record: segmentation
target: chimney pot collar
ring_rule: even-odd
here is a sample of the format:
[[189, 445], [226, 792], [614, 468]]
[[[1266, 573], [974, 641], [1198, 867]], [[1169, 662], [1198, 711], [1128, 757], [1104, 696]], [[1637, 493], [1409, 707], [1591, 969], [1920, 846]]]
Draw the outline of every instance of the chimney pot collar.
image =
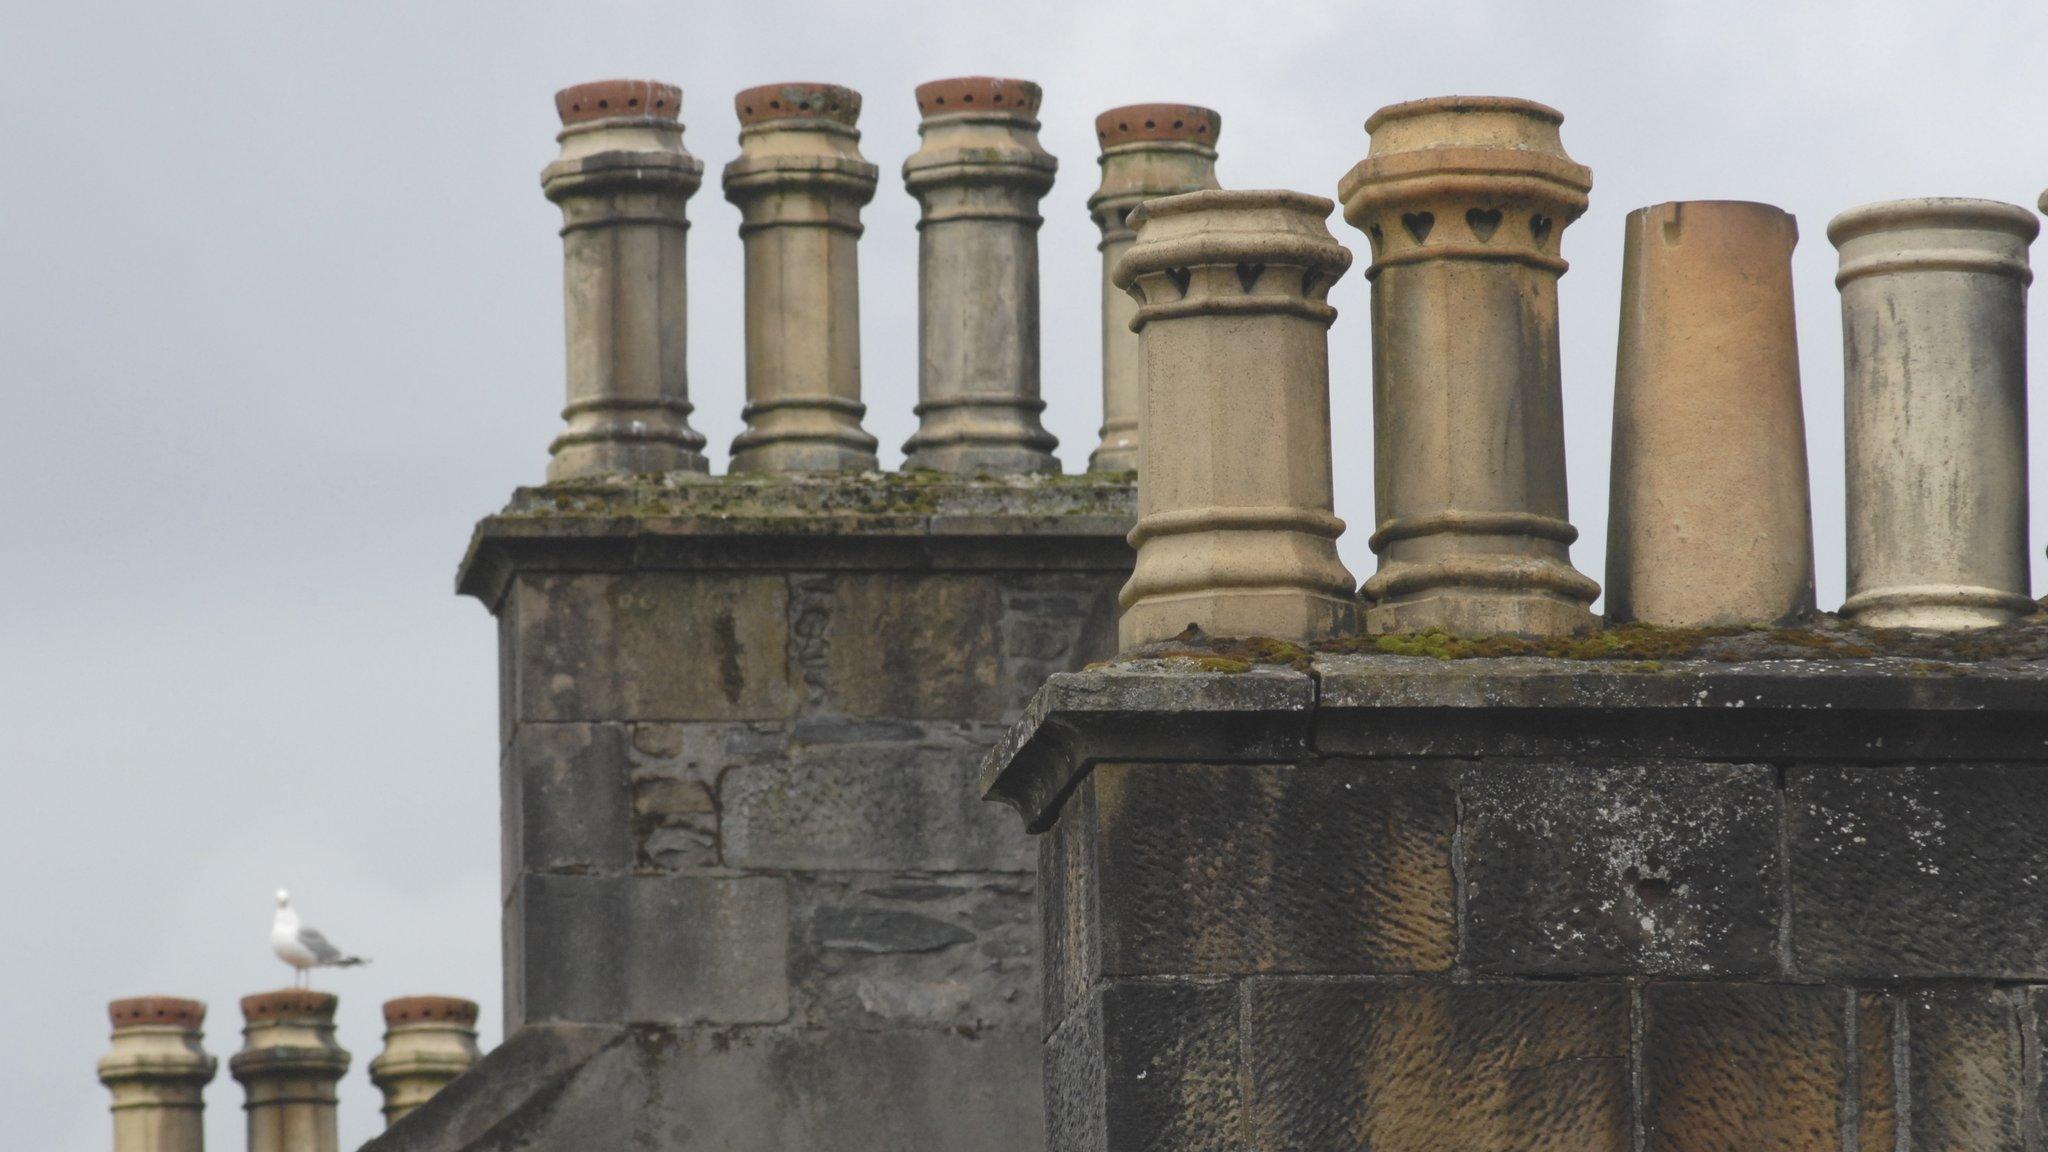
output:
[[1036, 83], [1018, 79], [977, 76], [936, 80], [919, 85], [915, 91], [916, 100], [923, 118], [965, 113], [976, 113], [1034, 118], [1042, 100], [1042, 89]]
[[1113, 108], [1098, 115], [1095, 125], [1098, 142], [1105, 149], [1123, 144], [1144, 141], [1182, 141], [1213, 146], [1221, 128], [1221, 115], [1212, 109], [1193, 105], [1170, 103], [1148, 103]]
[[679, 118], [683, 91], [677, 86], [657, 81], [615, 79], [575, 85], [558, 91], [555, 97], [556, 110], [565, 126], [596, 120], [626, 117], [648, 117], [675, 120]]
[[395, 998], [383, 1004], [383, 1014], [387, 1027], [433, 1021], [448, 1021], [468, 1027], [476, 1025], [480, 1007], [473, 1001], [455, 997], [423, 995]]
[[145, 1026], [173, 1026], [196, 1030], [204, 1020], [207, 1005], [197, 1000], [164, 996], [145, 996], [111, 1001], [108, 1007], [110, 1021], [115, 1029]]
[[301, 989], [284, 989], [243, 997], [240, 1003], [246, 1021], [253, 1024], [260, 1021], [296, 1019], [325, 1021], [332, 1019], [339, 1001], [335, 994]]
[[852, 127], [857, 121], [863, 103], [859, 93], [842, 85], [814, 82], [786, 82], [753, 87], [740, 91], [735, 98], [735, 108], [742, 126], [789, 119], [825, 119]]

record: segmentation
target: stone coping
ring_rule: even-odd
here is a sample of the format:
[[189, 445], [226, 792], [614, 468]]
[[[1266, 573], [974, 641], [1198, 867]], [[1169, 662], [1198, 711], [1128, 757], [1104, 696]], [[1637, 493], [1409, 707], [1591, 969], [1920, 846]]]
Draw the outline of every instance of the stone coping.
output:
[[922, 472], [814, 475], [708, 476], [690, 473], [562, 482], [519, 489], [504, 510], [479, 522], [457, 574], [457, 591], [495, 605], [514, 571], [530, 567], [563, 570], [665, 567], [789, 567], [796, 559], [829, 567], [970, 567], [1019, 562], [1046, 568], [1129, 568], [1132, 553], [1124, 538], [1135, 521], [1135, 479], [1127, 474], [991, 477], [963, 477]]
[[2048, 625], [2038, 616], [2010, 627], [1967, 634], [1902, 633], [1851, 628], [1829, 619], [1805, 629], [1659, 629], [1631, 626], [1559, 641], [1458, 640], [1438, 634], [1347, 638], [1319, 651], [1277, 641], [1176, 640], [1086, 670], [1052, 676], [983, 763], [983, 797], [1017, 808], [1032, 833], [1050, 828], [1066, 795], [1095, 762], [1290, 762], [1325, 756], [1473, 758], [1495, 756], [1889, 763], [1950, 759], [2048, 761]]

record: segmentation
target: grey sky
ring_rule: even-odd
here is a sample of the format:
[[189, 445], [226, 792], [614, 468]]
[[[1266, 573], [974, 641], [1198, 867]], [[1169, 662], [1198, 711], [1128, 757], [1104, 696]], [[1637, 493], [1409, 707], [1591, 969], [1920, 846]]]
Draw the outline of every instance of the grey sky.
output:
[[[1599, 578], [1623, 214], [1662, 199], [1757, 198], [1796, 213], [1804, 236], [1795, 256], [1822, 604], [1842, 599], [1840, 357], [1827, 219], [1852, 204], [1907, 195], [1977, 195], [2031, 205], [2045, 183], [2048, 9], [2036, 3], [1909, 4], [1482, 2], [1112, 4], [1066, 0], [807, 5], [748, 3], [140, 3], [10, 0], [0, 6], [0, 529], [9, 560], [0, 570], [0, 988], [0, 1126], [8, 1146], [87, 1152], [108, 1146], [105, 1094], [92, 1077], [109, 997], [156, 992], [204, 997], [222, 1073], [208, 1094], [213, 1147], [240, 1149], [240, 1094], [224, 1067], [239, 1038], [236, 997], [288, 981], [265, 945], [273, 888], [290, 886], [307, 920], [376, 964], [318, 980], [343, 995], [345, 1145], [376, 1131], [376, 1095], [361, 1070], [381, 1043], [377, 1003], [397, 993], [465, 994], [486, 1004], [486, 1042], [498, 1039], [497, 822], [494, 634], [481, 607], [453, 598], [449, 579], [474, 519], [541, 474], [562, 388], [557, 218], [535, 179], [553, 149], [552, 90], [579, 80], [642, 75], [683, 85], [688, 146], [708, 164], [691, 238], [692, 391], [719, 462], [737, 429], [742, 378], [737, 213], [716, 191], [717, 170], [736, 153], [732, 93], [751, 84], [805, 78], [846, 83], [866, 94], [863, 150], [885, 173], [861, 249], [868, 423], [895, 464], [915, 393], [915, 207], [897, 173], [915, 142], [914, 84], [949, 75], [995, 72], [1044, 84], [1044, 142], [1063, 164], [1042, 235], [1046, 415], [1070, 470], [1083, 465], [1099, 418], [1091, 117], [1120, 102], [1184, 99], [1222, 110], [1222, 182], [1327, 194], [1367, 147], [1361, 121], [1380, 104], [1450, 92], [1530, 96], [1563, 109], [1566, 147], [1595, 173], [1592, 211], [1566, 235], [1563, 342], [1577, 566]], [[1372, 571], [1366, 286], [1355, 271], [1338, 290], [1331, 352], [1338, 512], [1353, 524], [1343, 554], [1360, 578]], [[1337, 238], [1359, 253], [1363, 238], [1333, 218]], [[2035, 473], [2048, 458], [2037, 404]]]

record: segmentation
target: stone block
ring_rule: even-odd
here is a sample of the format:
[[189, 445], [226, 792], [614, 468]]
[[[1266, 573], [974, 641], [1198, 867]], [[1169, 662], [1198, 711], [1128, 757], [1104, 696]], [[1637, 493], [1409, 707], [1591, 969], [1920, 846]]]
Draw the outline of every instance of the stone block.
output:
[[1837, 767], [1794, 769], [1788, 776], [1788, 826], [1793, 894], [1792, 945], [1797, 971], [1824, 978], [1910, 977], [2042, 980], [2048, 974], [2048, 884], [2048, 788], [2039, 768], [2008, 765], [1939, 765], [1919, 767]]
[[1842, 1147], [1842, 1092], [1848, 1065], [1846, 990], [1816, 986], [1714, 983], [1650, 984], [1643, 994], [1642, 1055], [1643, 1128], [1649, 1152], [1719, 1152], [1736, 1149], [1836, 1149]]
[[1620, 984], [1575, 983], [1421, 984], [1384, 980], [1263, 977], [1246, 981], [1246, 1076], [1251, 1146], [1261, 1149], [1457, 1149], [1461, 1152], [1618, 1152], [1631, 1146], [1629, 992]]
[[1856, 1126], [1856, 1138], [1849, 1146], [1857, 1152], [1895, 1152], [1898, 1117], [1895, 1053], [1894, 1001], [1883, 993], [1859, 992], [1855, 994], [1854, 1082], [1851, 1087], [1855, 1104], [1851, 1116]]
[[1044, 1113], [1049, 1152], [1106, 1152], [1106, 1108], [1103, 1052], [1104, 1034], [1099, 1000], [1090, 997], [1050, 1030], [1044, 1046]]
[[622, 872], [634, 862], [634, 848], [628, 791], [627, 739], [624, 727], [616, 724], [520, 723], [505, 761], [502, 823], [506, 833], [508, 885], [523, 873], [550, 872], [584, 874]]
[[1097, 899], [1097, 863], [1094, 855], [1096, 818], [1093, 788], [1083, 785], [1067, 800], [1054, 827], [1037, 838], [1040, 864], [1038, 873], [1042, 947], [1040, 955], [1045, 1031], [1048, 1035], [1083, 1005], [1096, 974], [1102, 971], [1100, 910]]
[[846, 572], [830, 577], [828, 596], [811, 595], [804, 600], [798, 623], [819, 633], [799, 656], [806, 685], [815, 689], [809, 707], [853, 716], [916, 719], [996, 720], [1002, 717], [1012, 694], [1004, 690], [1000, 593], [992, 576]]
[[2021, 1025], [2026, 1009], [2023, 990], [1951, 987], [1903, 993], [1907, 1038], [1904, 1063], [1907, 1074], [1905, 1120], [1912, 1149], [1982, 1152], [2021, 1152], [2032, 1147], [2025, 1138], [2025, 1099], [2029, 1089]]
[[770, 719], [792, 714], [797, 701], [787, 654], [788, 594], [782, 575], [660, 571], [619, 574], [523, 575], [515, 582], [511, 610], [516, 618], [517, 712], [520, 719], [557, 721]]
[[1081, 786], [1093, 792], [1102, 969], [1108, 975], [1409, 972], [1446, 970], [1455, 946], [1454, 882], [1451, 851], [1457, 813], [1449, 774], [1433, 767], [1339, 762], [1318, 765], [1104, 764]]
[[972, 1035], [937, 1029], [794, 1031], [782, 1029], [694, 1030], [649, 1040], [658, 1061], [651, 1074], [657, 1093], [644, 1111], [647, 1147], [717, 1149], [723, 1152], [873, 1152], [883, 1149], [1007, 1152], [1044, 1147], [1038, 1044], [1031, 1030], [994, 1030]]
[[[1239, 989], [1233, 982], [1176, 980], [1165, 982], [1108, 981], [1095, 995], [1102, 1030], [1103, 1124], [1100, 1135], [1082, 1130], [1080, 1140], [1058, 1146], [1136, 1152], [1239, 1152], [1248, 1147], [1239, 1069], [1241, 1035]], [[1074, 1134], [1062, 1121], [1062, 1137], [1071, 1141]]]
[[953, 873], [918, 876], [858, 874], [809, 875], [792, 878], [794, 927], [790, 960], [797, 1018], [808, 1027], [854, 1029], [926, 1026], [976, 1033], [994, 1027], [1033, 1033], [1039, 1021], [1035, 970], [1037, 937], [1030, 880], [1011, 873]]
[[702, 871], [716, 868], [720, 862], [718, 791], [723, 772], [753, 757], [782, 755], [786, 736], [780, 724], [756, 723], [659, 723], [630, 725], [630, 807], [636, 871]]
[[1674, 763], [1605, 766], [1505, 761], [1474, 766], [1465, 773], [1463, 840], [1467, 922], [1464, 960], [1477, 971], [1519, 974], [1775, 974], [1780, 917], [1777, 796], [1774, 772], [1766, 766]]
[[526, 875], [519, 880], [507, 915], [508, 953], [517, 953], [507, 972], [520, 986], [507, 997], [520, 1008], [507, 1027], [528, 1021], [749, 1024], [779, 1022], [789, 1015], [788, 949], [790, 898], [786, 881], [778, 877], [614, 876]]
[[745, 763], [726, 773], [720, 794], [724, 862], [731, 867], [812, 870], [1029, 871], [1032, 849], [1028, 839], [999, 807], [980, 802], [974, 786], [980, 759], [993, 735], [974, 725], [921, 725], [922, 738], [874, 743], [793, 745], [788, 757]]

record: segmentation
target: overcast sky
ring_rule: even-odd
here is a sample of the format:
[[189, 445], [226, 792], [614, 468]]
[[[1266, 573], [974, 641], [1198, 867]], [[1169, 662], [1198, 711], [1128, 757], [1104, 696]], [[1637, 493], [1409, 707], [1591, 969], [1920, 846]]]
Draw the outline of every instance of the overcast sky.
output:
[[[1115, 104], [1173, 99], [1220, 109], [1223, 184], [1330, 194], [1367, 145], [1362, 120], [1384, 103], [1451, 93], [1523, 95], [1561, 108], [1567, 149], [1596, 173], [1591, 210], [1564, 238], [1563, 355], [1577, 566], [1599, 578], [1623, 214], [1668, 199], [1756, 198], [1795, 212], [1803, 235], [1795, 260], [1822, 605], [1843, 597], [1839, 327], [1826, 220], [1863, 201], [1940, 193], [2032, 204], [2048, 179], [2047, 7], [2034, 3], [1923, 4], [1406, 2], [922, 3], [134, 3], [10, 0], [0, 4], [0, 515], [0, 1037], [0, 1144], [68, 1152], [107, 1148], [106, 1096], [94, 1078], [108, 998], [157, 992], [205, 998], [222, 1073], [207, 1094], [213, 1147], [241, 1149], [240, 1091], [225, 1070], [240, 1037], [236, 998], [286, 981], [265, 943], [273, 887], [290, 886], [309, 921], [376, 964], [319, 980], [343, 995], [344, 1145], [375, 1133], [377, 1098], [362, 1069], [380, 1046], [379, 1002], [398, 993], [458, 993], [484, 1002], [486, 1043], [499, 1039], [494, 632], [482, 607], [454, 597], [450, 580], [473, 521], [542, 473], [562, 394], [558, 216], [535, 180], [553, 150], [555, 88], [612, 76], [656, 77], [685, 87], [686, 143], [708, 166], [689, 241], [692, 393], [720, 469], [741, 407], [740, 242], [715, 174], [736, 152], [732, 93], [756, 83], [817, 79], [864, 92], [863, 150], [884, 172], [861, 251], [868, 424], [895, 465], [915, 394], [915, 206], [899, 179], [915, 140], [915, 83], [986, 72], [1044, 84], [1044, 143], [1062, 162], [1043, 228], [1045, 414], [1069, 469], [1083, 468], [1099, 419], [1092, 115]], [[1367, 286], [1355, 270], [1331, 297], [1337, 499], [1353, 573], [1371, 573]], [[1361, 255], [1364, 239], [1333, 217], [1333, 232]]]

